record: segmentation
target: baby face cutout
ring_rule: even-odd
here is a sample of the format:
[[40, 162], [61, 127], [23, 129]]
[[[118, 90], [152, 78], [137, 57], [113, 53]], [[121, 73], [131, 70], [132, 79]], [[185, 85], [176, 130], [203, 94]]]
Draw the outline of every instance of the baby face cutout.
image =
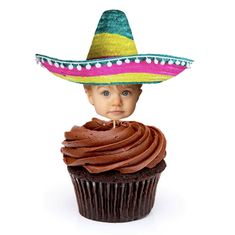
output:
[[84, 86], [89, 102], [94, 106], [96, 111], [99, 115], [103, 116], [112, 120], [119, 120], [125, 118], [129, 116], [134, 112], [136, 104], [140, 95], [142, 91], [141, 89], [141, 85], [120, 85], [100, 86], [90, 85], [88, 86]]

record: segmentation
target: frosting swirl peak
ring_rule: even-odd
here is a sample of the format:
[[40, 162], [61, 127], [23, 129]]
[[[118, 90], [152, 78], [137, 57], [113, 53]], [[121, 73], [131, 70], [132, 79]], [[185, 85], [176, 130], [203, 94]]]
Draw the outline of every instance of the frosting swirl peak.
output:
[[157, 128], [150, 126], [146, 126], [141, 123], [133, 121], [125, 121], [119, 122], [115, 129], [113, 127], [113, 123], [111, 121], [107, 122], [94, 118], [91, 121], [80, 127], [75, 125], [69, 132], [65, 132], [65, 139], [63, 142], [64, 147], [61, 148], [64, 158], [64, 162], [69, 166], [82, 166], [87, 169], [90, 173], [98, 173], [112, 170], [116, 170], [122, 173], [131, 173], [139, 171], [145, 167], [152, 168], [158, 164], [166, 155], [166, 140], [162, 132]]

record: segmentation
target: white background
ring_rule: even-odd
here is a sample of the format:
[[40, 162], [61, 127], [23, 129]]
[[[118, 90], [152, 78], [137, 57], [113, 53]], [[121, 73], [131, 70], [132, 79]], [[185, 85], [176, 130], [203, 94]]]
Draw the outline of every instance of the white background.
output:
[[[67, 0], [13, 1], [9, 0], [1, 3], [0, 12], [1, 35], [0, 40], [0, 64], [1, 68], [0, 81], [0, 136], [1, 150], [0, 177], [0, 204], [1, 234], [126, 234], [192, 234], [235, 234], [234, 221], [235, 204], [234, 181], [235, 176], [234, 165], [234, 135], [235, 131], [234, 118], [234, 41], [234, 8], [232, 1], [200, 0], [195, 1], [183, 0], [154, 1], [108, 0]], [[144, 85], [142, 94], [135, 112], [128, 120], [134, 120], [159, 127], [165, 134], [168, 141], [166, 161], [168, 165], [159, 182], [156, 202], [151, 214], [144, 219], [129, 223], [113, 224], [90, 221], [79, 215], [72, 185], [60, 152], [63, 133], [74, 125], [81, 125], [97, 115], [86, 99], [81, 85], [65, 81], [54, 76], [36, 64], [34, 54], [39, 53], [63, 59], [85, 59], [88, 52], [93, 35], [102, 12], [108, 9], [121, 9], [127, 14], [139, 53], [158, 53], [186, 57], [196, 60], [191, 69], [168, 81], [157, 85]]]

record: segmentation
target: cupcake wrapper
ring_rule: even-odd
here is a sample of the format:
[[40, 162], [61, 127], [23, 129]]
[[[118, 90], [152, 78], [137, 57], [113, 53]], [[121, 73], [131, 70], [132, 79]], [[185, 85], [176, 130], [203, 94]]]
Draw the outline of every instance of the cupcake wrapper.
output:
[[125, 222], [139, 219], [147, 215], [151, 210], [154, 204], [157, 185], [161, 173], [156, 173], [155, 175], [143, 180], [137, 180], [133, 182], [112, 183], [108, 182], [96, 182], [84, 179], [82, 179], [77, 175], [70, 172], [70, 174], [74, 187], [76, 195], [79, 211], [81, 215], [89, 219], [106, 222]]

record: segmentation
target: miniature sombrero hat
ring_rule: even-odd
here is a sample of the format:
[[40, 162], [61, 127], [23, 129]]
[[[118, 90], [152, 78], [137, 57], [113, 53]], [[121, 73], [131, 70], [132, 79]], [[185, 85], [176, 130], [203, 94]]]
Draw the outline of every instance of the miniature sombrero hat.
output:
[[177, 75], [186, 69], [193, 61], [189, 59], [167, 55], [153, 54], [138, 54], [136, 47], [128, 21], [125, 14], [121, 11], [117, 10], [108, 10], [103, 13], [97, 27], [88, 55], [86, 60], [72, 61], [74, 60], [62, 60], [50, 57], [44, 55], [36, 54], [37, 61], [55, 75], [69, 81], [84, 84], [102, 85], [115, 84], [129, 84], [158, 83], [169, 79]]

